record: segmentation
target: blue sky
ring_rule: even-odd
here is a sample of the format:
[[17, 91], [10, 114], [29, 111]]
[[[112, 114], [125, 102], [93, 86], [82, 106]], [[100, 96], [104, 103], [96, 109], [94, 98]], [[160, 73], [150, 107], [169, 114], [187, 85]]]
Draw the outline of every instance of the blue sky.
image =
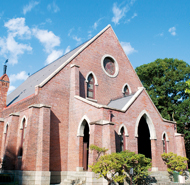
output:
[[13, 90], [19, 85], [31, 74], [68, 52], [98, 33], [110, 23], [115, 32], [134, 68], [146, 63], [150, 63], [158, 58], [178, 58], [190, 64], [190, 0], [126, 0], [122, 1], [110, 0], [36, 0], [32, 1], [24, 0], [8, 0], [0, 2], [0, 62], [2, 63], [0, 71], [3, 71], [3, 65], [6, 59], [9, 59], [7, 73], [10, 78], [11, 84], [9, 92]]

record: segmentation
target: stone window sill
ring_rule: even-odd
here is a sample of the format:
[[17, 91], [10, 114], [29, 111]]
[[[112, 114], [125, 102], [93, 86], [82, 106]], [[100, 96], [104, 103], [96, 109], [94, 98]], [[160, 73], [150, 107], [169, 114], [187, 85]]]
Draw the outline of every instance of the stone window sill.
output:
[[97, 100], [90, 98], [86, 97], [86, 99], [90, 101], [98, 103], [97, 102]]

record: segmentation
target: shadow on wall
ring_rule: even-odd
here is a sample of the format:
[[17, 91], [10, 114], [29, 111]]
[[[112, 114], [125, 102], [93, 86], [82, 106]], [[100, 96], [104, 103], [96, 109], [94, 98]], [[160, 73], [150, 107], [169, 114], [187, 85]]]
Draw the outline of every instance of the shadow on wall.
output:
[[116, 152], [121, 152], [121, 148], [120, 137], [115, 130], [115, 144]]
[[79, 83], [80, 91], [80, 96], [84, 98], [85, 98], [85, 85], [86, 81], [85, 83], [85, 78], [81, 73], [80, 71], [79, 73], [79, 81], [80, 79]]
[[14, 147], [12, 146], [7, 146], [5, 152], [2, 163], [2, 169], [1, 174], [5, 174], [6, 176], [10, 176], [13, 180], [15, 182], [19, 182], [19, 184], [22, 184], [22, 170], [21, 172], [22, 166], [22, 157], [17, 157], [19, 156], [14, 153], [16, 153]]
[[[60, 174], [61, 168], [61, 161], [60, 144], [59, 127], [60, 121], [55, 114], [51, 110], [51, 115], [50, 132], [50, 163], [51, 179], [51, 183], [60, 183], [61, 181], [61, 172]], [[56, 173], [53, 172], [56, 171]]]
[[15, 153], [15, 149], [11, 146], [7, 146], [5, 152], [3, 159], [2, 165], [2, 169], [5, 170], [15, 170], [16, 164], [15, 166], [17, 159], [17, 155]]

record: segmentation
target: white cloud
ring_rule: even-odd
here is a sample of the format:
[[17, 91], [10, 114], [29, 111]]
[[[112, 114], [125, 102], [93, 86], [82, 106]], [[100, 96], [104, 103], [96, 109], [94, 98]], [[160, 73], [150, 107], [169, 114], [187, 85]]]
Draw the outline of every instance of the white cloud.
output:
[[132, 17], [131, 16], [132, 19], [137, 16], [137, 13], [134, 13]]
[[40, 42], [44, 45], [45, 49], [46, 52], [48, 53], [52, 52], [52, 51], [55, 46], [59, 46], [60, 44], [60, 38], [57, 36], [51, 31], [38, 29], [39, 28], [36, 28], [32, 30], [35, 37], [38, 38]]
[[63, 51], [61, 50], [53, 50], [48, 56], [46, 60], [46, 64], [48, 64], [54, 61], [59, 58], [59, 57], [63, 55]]
[[90, 28], [90, 30], [88, 32], [88, 38], [91, 38], [92, 36], [92, 32], [97, 29], [98, 25], [99, 27], [100, 21], [105, 17], [103, 17], [99, 19], [95, 22], [94, 23]]
[[93, 26], [93, 29], [96, 29], [98, 25], [98, 23], [96, 21]]
[[81, 38], [79, 38], [76, 36], [71, 37], [76, 41], [79, 42], [81, 42]]
[[9, 58], [9, 63], [14, 65], [18, 63], [18, 55], [20, 55], [24, 53], [26, 51], [32, 51], [32, 47], [29, 45], [16, 42], [14, 38], [10, 33], [7, 38], [0, 38], [0, 55], [2, 55], [6, 58]]
[[46, 60], [46, 63], [44, 64], [48, 64], [52, 62], [58, 58], [62, 55], [63, 55], [63, 51], [61, 50], [56, 50], [54, 49], [55, 47], [60, 45], [60, 38], [57, 36], [51, 31], [38, 29], [39, 28], [36, 28], [32, 30], [35, 37], [42, 43], [45, 48], [45, 52], [49, 54]]
[[131, 7], [135, 2], [136, 0], [131, 0], [130, 3]]
[[70, 46], [68, 46], [65, 51], [65, 54], [69, 52], [70, 52]]
[[168, 31], [172, 34], [171, 35], [175, 36], [176, 34], [176, 28], [174, 27], [171, 27], [171, 29], [170, 27]]
[[51, 10], [55, 13], [56, 13], [61, 10], [60, 9], [56, 4], [54, 0], [54, 2], [50, 4], [48, 4], [47, 8], [50, 12]]
[[[51, 62], [62, 55], [63, 55], [63, 51], [61, 50], [56, 50], [54, 49], [55, 47], [60, 45], [60, 38], [53, 33], [52, 31], [44, 30], [36, 28], [32, 29], [25, 25], [25, 18], [20, 17], [22, 18], [15, 18], [11, 19], [3, 25], [7, 28], [8, 33], [7, 37], [0, 38], [0, 55], [4, 57], [5, 58], [9, 58], [9, 63], [14, 65], [14, 64], [18, 63], [18, 56], [25, 53], [25, 51], [32, 51], [32, 47], [28, 44], [19, 43], [16, 39], [31, 39], [31, 35], [37, 38], [44, 47], [44, 51], [49, 54], [45, 62], [49, 63]], [[51, 19], [48, 19], [45, 21], [51, 23]]]
[[49, 18], [47, 18], [46, 21], [48, 23], [52, 23], [52, 20]]
[[88, 38], [92, 37], [92, 31], [88, 31]]
[[71, 28], [69, 31], [68, 36], [70, 36], [72, 32], [74, 29], [75, 28]]
[[137, 13], [134, 13], [132, 17], [128, 19], [125, 23], [128, 23], [137, 16]]
[[25, 71], [21, 71], [20, 73], [15, 74], [11, 74], [9, 78], [10, 80], [11, 85], [10, 86], [8, 92], [9, 95], [10, 93], [11, 92], [17, 88], [11, 84], [19, 80], [23, 81], [27, 79], [28, 77], [28, 76]]
[[32, 47], [28, 44], [18, 43], [19, 42], [15, 41], [15, 37], [19, 37], [20, 39], [27, 38], [27, 39], [30, 38], [31, 34], [31, 32], [28, 26], [25, 25], [25, 18], [15, 18], [11, 19], [3, 25], [8, 29], [8, 34], [7, 38], [5, 37], [1, 38], [0, 36], [0, 55], [1, 55], [6, 58], [9, 58], [9, 63], [14, 65], [14, 64], [18, 63], [18, 57], [19, 55], [24, 54], [25, 51], [32, 51]]
[[51, 22], [53, 21], [49, 18], [48, 17], [45, 21], [45, 22], [40, 23], [40, 25], [44, 25], [48, 23], [49, 24], [53, 23]]
[[100, 22], [103, 18], [98, 19], [95, 23], [94, 23], [92, 27], [93, 27], [94, 30], [96, 30]]
[[[78, 45], [82, 42], [82, 38], [75, 36], [77, 35], [72, 34], [72, 33], [75, 29], [76, 28], [71, 28], [68, 33], [68, 36], [77, 42], [76, 46], [77, 45]], [[81, 30], [80, 26], [78, 29], [79, 33]]]
[[31, 34], [31, 32], [28, 26], [25, 25], [25, 18], [15, 18], [11, 19], [3, 25], [8, 28], [8, 30], [14, 37], [18, 35], [19, 36], [22, 38], [30, 38]]
[[25, 71], [21, 71], [20, 73], [15, 74], [11, 74], [9, 78], [11, 83], [13, 83], [18, 80], [26, 80], [28, 77], [27, 73]]
[[32, 47], [26, 44], [19, 43], [15, 41], [14, 37], [11, 37], [13, 36], [9, 34], [6, 40], [6, 49], [10, 54], [9, 60], [12, 65], [13, 63], [13, 65], [18, 63], [18, 55], [22, 54], [26, 51], [25, 50], [27, 51], [31, 51], [32, 49]]
[[39, 4], [40, 3], [36, 1], [32, 1], [30, 2], [29, 3], [29, 4], [24, 6], [23, 9], [23, 14], [27, 14], [26, 13], [31, 11], [31, 9], [35, 7], [35, 6]]
[[129, 10], [130, 9], [128, 5], [124, 6], [125, 7], [119, 8], [117, 5], [117, 3], [114, 3], [113, 6], [112, 10], [114, 15], [112, 18], [112, 22], [116, 23], [114, 24], [119, 24], [120, 19], [124, 17], [125, 15]]
[[10, 94], [14, 89], [15, 91], [16, 87], [11, 85], [10, 84], [8, 91], [7, 95], [8, 94]]
[[121, 47], [122, 45], [124, 52], [125, 50], [126, 55], [129, 55], [135, 52], [137, 52], [131, 45], [129, 42], [121, 42]]
[[163, 32], [158, 34], [155, 36], [159, 36], [161, 37], [165, 34]]
[[76, 46], [77, 45], [81, 44], [82, 40], [82, 38], [78, 37], [74, 35], [73, 34], [72, 39], [76, 41], [77, 42]]

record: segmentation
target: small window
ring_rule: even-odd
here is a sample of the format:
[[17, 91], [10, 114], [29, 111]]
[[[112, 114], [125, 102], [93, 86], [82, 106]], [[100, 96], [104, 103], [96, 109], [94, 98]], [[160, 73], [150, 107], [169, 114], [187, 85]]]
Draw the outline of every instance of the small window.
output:
[[125, 149], [125, 134], [124, 127], [121, 128], [120, 142], [120, 151], [124, 151]]
[[167, 153], [167, 148], [166, 135], [164, 133], [163, 138], [163, 152], [166, 153]]
[[4, 145], [5, 147], [6, 143], [8, 132], [8, 123], [6, 126], [5, 133]]
[[18, 156], [22, 156], [23, 155], [23, 151], [25, 136], [25, 129], [26, 119], [24, 118], [22, 122], [22, 126], [21, 135], [21, 140], [19, 149], [18, 154]]
[[94, 98], [94, 78], [92, 74], [91, 73], [88, 77], [87, 88], [87, 97], [90, 98]]
[[122, 93], [124, 97], [130, 95], [131, 94], [131, 90], [129, 85], [127, 84], [129, 83], [125, 83], [122, 88]]
[[129, 95], [129, 90], [128, 85], [126, 85], [123, 90], [123, 93], [124, 97]]
[[115, 74], [115, 66], [114, 61], [111, 57], [107, 57], [105, 58], [103, 63], [104, 67], [105, 70], [108, 74], [113, 75]]
[[119, 67], [117, 62], [114, 58], [113, 56], [109, 55], [108, 56], [107, 54], [103, 56], [101, 60], [101, 66], [106, 75], [108, 75], [110, 77], [116, 77], [118, 75], [119, 71]]

